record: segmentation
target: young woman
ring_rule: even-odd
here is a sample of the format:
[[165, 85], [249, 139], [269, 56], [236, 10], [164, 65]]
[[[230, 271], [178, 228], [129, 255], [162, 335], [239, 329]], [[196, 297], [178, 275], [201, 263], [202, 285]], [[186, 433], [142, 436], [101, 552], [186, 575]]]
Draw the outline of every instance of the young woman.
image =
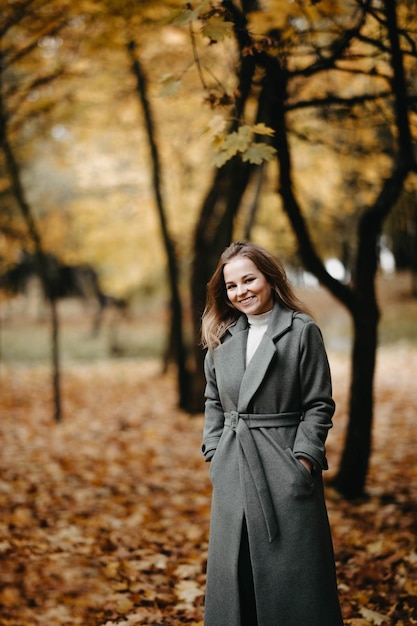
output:
[[213, 489], [205, 609], [205, 626], [343, 626], [337, 591], [333, 549], [324, 497], [322, 473], [327, 467], [324, 445], [334, 411], [329, 366], [320, 330], [295, 296], [280, 262], [260, 246], [247, 242], [235, 242], [225, 250], [208, 285], [207, 302], [202, 321], [203, 345], [208, 348], [205, 362], [206, 386], [205, 420], [202, 451], [209, 465]]

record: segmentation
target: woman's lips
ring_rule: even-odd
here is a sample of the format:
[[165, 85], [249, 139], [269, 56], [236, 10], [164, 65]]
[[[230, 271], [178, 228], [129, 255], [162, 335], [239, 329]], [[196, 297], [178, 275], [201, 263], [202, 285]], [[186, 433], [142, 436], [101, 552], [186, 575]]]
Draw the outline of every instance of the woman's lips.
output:
[[249, 304], [255, 300], [255, 298], [254, 296], [250, 296], [244, 299], [239, 301], [239, 302], [241, 305], [245, 305]]

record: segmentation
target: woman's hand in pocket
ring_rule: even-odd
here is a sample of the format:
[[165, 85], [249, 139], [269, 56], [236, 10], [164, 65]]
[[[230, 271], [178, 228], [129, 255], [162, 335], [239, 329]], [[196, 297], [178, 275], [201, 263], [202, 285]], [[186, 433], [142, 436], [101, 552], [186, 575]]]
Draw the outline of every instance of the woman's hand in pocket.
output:
[[313, 468], [312, 463], [309, 459], [302, 457], [298, 457], [298, 459], [304, 466], [310, 474], [312, 474], [312, 470]]

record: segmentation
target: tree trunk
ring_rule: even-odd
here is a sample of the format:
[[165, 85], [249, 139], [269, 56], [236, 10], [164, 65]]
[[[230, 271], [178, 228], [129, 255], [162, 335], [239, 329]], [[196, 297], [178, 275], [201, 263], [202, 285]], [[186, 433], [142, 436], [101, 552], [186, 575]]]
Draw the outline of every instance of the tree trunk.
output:
[[360, 222], [358, 232], [358, 249], [352, 287], [355, 297], [354, 303], [350, 310], [353, 320], [353, 339], [351, 365], [351, 378], [349, 416], [344, 448], [338, 472], [333, 484], [346, 498], [351, 499], [361, 496], [364, 492], [371, 450], [374, 399], [373, 392], [376, 356], [377, 350], [379, 313], [375, 289], [375, 283], [378, 264], [378, 239], [381, 229], [383, 215], [390, 205], [390, 192], [396, 187], [399, 194], [401, 187], [400, 178], [394, 178], [385, 187], [376, 204], [364, 214]]
[[240, 206], [242, 197], [248, 184], [252, 167], [248, 163], [244, 163], [238, 158], [234, 158], [216, 172], [213, 183], [205, 199], [195, 233], [194, 240], [194, 255], [191, 281], [193, 326], [194, 336], [194, 368], [192, 388], [192, 405], [188, 408], [194, 412], [200, 412], [203, 408], [205, 382], [203, 369], [204, 353], [201, 347], [201, 339], [200, 335], [201, 319], [205, 304], [206, 294], [206, 287], [217, 264], [219, 258], [224, 249], [232, 242], [234, 218]]
[[248, 213], [248, 218], [245, 226], [244, 235], [245, 239], [250, 239], [253, 227], [255, 224], [256, 217], [259, 205], [264, 179], [265, 163], [263, 163], [256, 169], [256, 180], [254, 194]]
[[365, 212], [359, 226], [358, 241], [358, 251], [354, 283], [355, 305], [350, 309], [354, 324], [354, 335], [351, 368], [351, 381], [349, 419], [343, 454], [338, 472], [334, 480], [334, 485], [345, 497], [352, 499], [363, 495], [365, 486], [371, 449], [371, 440], [373, 417], [373, 389], [376, 354], [378, 343], [377, 337], [379, 314], [375, 290], [377, 267], [377, 245], [384, 218], [395, 205], [400, 195], [409, 170], [409, 163], [401, 160], [394, 168], [391, 177], [387, 179], [375, 204]]
[[59, 338], [59, 323], [56, 298], [49, 296], [49, 302], [51, 314], [52, 332], [52, 381], [54, 402], [55, 412], [54, 417], [57, 422], [62, 421], [62, 411], [60, 385], [60, 361]]
[[366, 211], [360, 223], [358, 242], [359, 246], [356, 268], [355, 284], [358, 306], [354, 314], [354, 325], [355, 333], [352, 360], [352, 381], [350, 401], [350, 416], [344, 450], [339, 470], [334, 483], [345, 497], [354, 498], [363, 494], [371, 449], [371, 439], [373, 412], [373, 399], [372, 394], [377, 342], [378, 311], [375, 293], [375, 279], [377, 268], [376, 250], [378, 237], [381, 231], [383, 221], [398, 200], [409, 172], [416, 167], [413, 151], [413, 146], [408, 117], [407, 98], [407, 91], [396, 17], [396, 7], [392, 0], [384, 0], [388, 34], [391, 47], [391, 59], [393, 74], [392, 82], [394, 97], [394, 107], [399, 146], [390, 177], [386, 180], [374, 205]]
[[184, 409], [190, 405], [190, 397], [189, 375], [186, 363], [186, 350], [183, 335], [183, 319], [181, 299], [179, 291], [178, 268], [174, 246], [169, 233], [165, 209], [163, 201], [161, 187], [160, 160], [155, 135], [153, 119], [147, 94], [147, 85], [145, 76], [140, 63], [136, 55], [136, 45], [132, 39], [128, 44], [128, 50], [132, 64], [132, 69], [137, 82], [137, 89], [143, 110], [150, 149], [153, 169], [153, 186], [160, 223], [164, 245], [167, 257], [169, 283], [171, 296], [171, 320], [168, 343], [172, 347], [177, 368], [178, 376], [179, 406]]
[[0, 89], [0, 145], [4, 153], [6, 164], [10, 178], [12, 190], [27, 226], [30, 237], [33, 242], [38, 271], [44, 291], [50, 306], [52, 357], [52, 381], [54, 404], [54, 415], [55, 421], [61, 421], [62, 417], [60, 382], [59, 347], [59, 323], [55, 298], [48, 277], [47, 261], [44, 253], [40, 235], [37, 228], [30, 205], [26, 199], [21, 179], [19, 167], [8, 139], [6, 127], [6, 119]]
[[414, 298], [417, 298], [417, 205], [414, 205], [413, 210], [413, 227], [411, 235], [411, 291]]
[[[192, 379], [192, 400], [189, 410], [200, 413], [204, 407], [204, 390], [205, 384], [203, 368], [204, 355], [200, 343], [201, 316], [205, 305], [207, 284], [217, 264], [219, 256], [232, 241], [234, 219], [251, 176], [254, 166], [235, 157], [215, 172], [213, 183], [204, 200], [194, 236], [194, 255], [191, 280], [194, 361], [194, 369]], [[231, 130], [236, 128], [238, 120], [242, 118], [245, 105], [250, 94], [255, 68], [254, 57], [245, 53], [246, 48], [252, 43], [246, 28], [246, 16], [229, 0], [225, 0], [223, 6], [233, 15], [235, 36], [240, 50], [238, 77], [238, 85], [236, 92], [239, 96], [234, 105], [234, 111], [231, 117], [236, 121], [232, 123]], [[257, 6], [257, 0], [248, 0], [244, 4], [246, 10], [254, 10]]]
[[333, 482], [337, 490], [349, 499], [356, 498], [364, 493], [366, 479], [371, 451], [371, 445], [373, 414], [373, 387], [377, 341], [377, 331], [378, 315], [377, 310], [370, 310], [365, 313], [361, 311], [354, 318], [354, 335], [351, 366], [351, 377], [349, 418], [346, 438], [338, 473]]

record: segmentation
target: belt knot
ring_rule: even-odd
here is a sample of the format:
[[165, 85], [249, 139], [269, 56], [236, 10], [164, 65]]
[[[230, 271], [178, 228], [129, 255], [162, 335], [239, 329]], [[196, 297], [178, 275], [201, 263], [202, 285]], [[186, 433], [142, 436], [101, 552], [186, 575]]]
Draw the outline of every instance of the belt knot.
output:
[[230, 428], [235, 431], [238, 425], [239, 417], [239, 413], [236, 411], [231, 411], [229, 415], [230, 415]]

